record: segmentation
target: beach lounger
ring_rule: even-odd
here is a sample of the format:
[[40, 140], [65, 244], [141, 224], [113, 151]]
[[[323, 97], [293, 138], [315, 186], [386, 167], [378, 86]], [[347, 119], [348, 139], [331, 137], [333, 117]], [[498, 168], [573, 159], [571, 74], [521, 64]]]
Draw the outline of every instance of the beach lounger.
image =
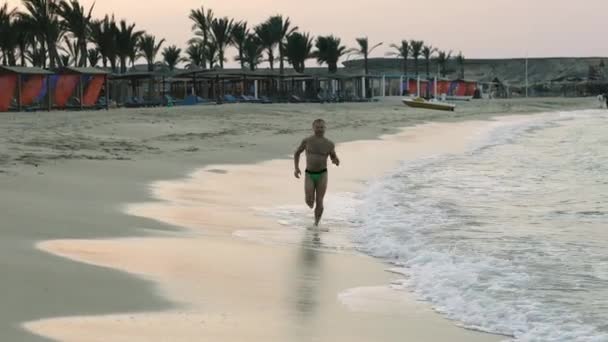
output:
[[268, 98], [270, 97], [265, 96], [261, 96], [260, 98], [259, 96], [260, 103], [265, 104], [271, 104], [273, 103], [272, 99]]
[[237, 103], [240, 101], [237, 98], [232, 95], [227, 94], [223, 96], [223, 99], [224, 103], [230, 103], [228, 104]]
[[127, 108], [139, 108], [144, 106], [144, 101], [141, 99], [137, 97], [131, 97], [125, 102], [124, 106]]
[[164, 105], [169, 107], [182, 105], [183, 100], [180, 100], [176, 99], [169, 95], [165, 95], [164, 98], [163, 105]]
[[262, 101], [261, 100], [254, 97], [255, 96], [242, 95], [245, 97], [252, 103], [262, 103]]
[[289, 102], [292, 103], [301, 103], [306, 102], [303, 99], [296, 95], [291, 95], [289, 99]]

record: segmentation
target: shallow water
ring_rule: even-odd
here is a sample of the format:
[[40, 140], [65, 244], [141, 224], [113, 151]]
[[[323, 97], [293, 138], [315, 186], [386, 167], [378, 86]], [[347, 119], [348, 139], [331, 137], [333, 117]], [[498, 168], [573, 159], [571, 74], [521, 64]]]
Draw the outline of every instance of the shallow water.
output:
[[608, 172], [608, 114], [597, 111], [537, 115], [527, 123], [503, 124], [477, 141], [467, 154], [440, 156], [404, 163], [401, 168], [369, 185], [368, 190], [347, 200], [332, 201], [346, 213], [343, 217], [353, 226], [354, 239], [361, 250], [401, 266], [407, 285], [421, 298], [430, 302], [436, 310], [470, 328], [513, 336], [516, 341], [608, 341]]

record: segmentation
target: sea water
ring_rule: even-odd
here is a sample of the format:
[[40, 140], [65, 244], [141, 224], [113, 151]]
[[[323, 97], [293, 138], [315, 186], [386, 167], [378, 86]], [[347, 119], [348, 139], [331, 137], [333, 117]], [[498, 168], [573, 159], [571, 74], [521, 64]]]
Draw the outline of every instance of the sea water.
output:
[[[438, 155], [421, 159], [404, 161], [400, 167], [369, 183], [363, 193], [328, 194], [324, 224], [330, 227], [342, 227], [352, 238], [356, 249], [382, 259], [403, 275], [402, 284], [446, 317], [467, 328], [506, 335], [506, 340], [525, 341], [608, 341], [608, 111], [581, 111], [535, 115], [528, 120], [502, 123], [472, 143], [466, 153]], [[303, 205], [273, 208], [267, 212], [287, 226], [303, 228], [310, 224], [310, 215]]]
[[405, 284], [422, 299], [431, 303], [436, 310], [466, 327], [510, 336], [517, 341], [608, 341], [608, 114], [598, 111], [542, 114], [524, 124], [504, 125], [494, 130], [481, 141], [477, 141], [467, 153], [440, 156], [404, 163], [399, 169], [372, 183], [364, 193], [357, 195], [353, 233], [355, 241], [361, 250], [398, 266], [405, 278]]

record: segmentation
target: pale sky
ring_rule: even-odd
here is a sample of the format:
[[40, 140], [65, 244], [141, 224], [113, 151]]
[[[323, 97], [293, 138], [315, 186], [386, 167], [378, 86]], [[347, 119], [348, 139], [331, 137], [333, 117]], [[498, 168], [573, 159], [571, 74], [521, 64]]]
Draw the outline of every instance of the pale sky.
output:
[[[282, 14], [289, 17], [303, 31], [316, 35], [333, 34], [342, 38], [342, 42], [349, 47], [355, 46], [355, 37], [368, 36], [371, 43], [384, 42], [384, 46], [374, 51], [372, 57], [384, 57], [390, 43], [397, 43], [403, 39], [420, 39], [442, 49], [460, 51], [468, 58], [522, 57], [527, 54], [532, 57], [575, 56], [608, 56], [608, 30], [606, 18], [608, 14], [608, 0], [417, 0], [245, 0], [97, 0], [94, 13], [97, 18], [107, 13], [114, 13], [118, 19], [123, 18], [134, 21], [139, 29], [143, 29], [183, 48], [191, 35], [191, 23], [187, 18], [190, 9], [203, 5], [214, 10], [216, 16], [224, 16], [247, 21], [251, 27], [273, 14]], [[234, 65], [232, 58], [235, 52], [228, 51], [230, 65]], [[8, 0], [9, 5], [19, 4], [20, 0]], [[92, 4], [94, 0], [80, 0], [84, 4]]]

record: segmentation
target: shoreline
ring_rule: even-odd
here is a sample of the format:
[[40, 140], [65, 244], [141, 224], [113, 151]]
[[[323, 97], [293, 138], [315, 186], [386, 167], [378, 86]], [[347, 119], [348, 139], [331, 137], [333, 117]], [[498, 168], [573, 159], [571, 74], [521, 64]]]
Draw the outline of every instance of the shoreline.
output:
[[[291, 160], [279, 159], [256, 164], [238, 165], [211, 165], [194, 172], [183, 180], [156, 182], [151, 186], [153, 197], [163, 202], [130, 205], [125, 208], [129, 214], [153, 219], [168, 224], [183, 227], [185, 231], [171, 238], [160, 237], [101, 240], [50, 241], [41, 243], [38, 247], [50, 253], [98, 266], [115, 268], [155, 282], [160, 292], [178, 306], [177, 312], [130, 314], [131, 320], [148, 321], [147, 330], [158, 319], [168, 320], [177, 324], [180, 307], [198, 306], [193, 299], [202, 295], [195, 290], [187, 289], [194, 294], [184, 295], [188, 282], [201, 279], [189, 279], [180, 284], [169, 284], [176, 276], [170, 268], [161, 270], [143, 262], [138, 263], [138, 250], [149, 258], [157, 257], [157, 262], [169, 256], [158, 259], [158, 251], [164, 248], [175, 252], [196, 248], [192, 244], [215, 251], [209, 257], [242, 244], [251, 246], [237, 248], [238, 253], [245, 253], [249, 247], [261, 253], [260, 249], [271, 249], [273, 254], [279, 249], [293, 249], [294, 241], [302, 240], [301, 231], [289, 230], [250, 210], [252, 204], [266, 206], [297, 203], [301, 190], [285, 180], [289, 178], [280, 173]], [[361, 140], [338, 145], [338, 152], [343, 161], [355, 160], [358, 153], [384, 150], [383, 154], [377, 153], [374, 161], [358, 159], [359, 164], [349, 165], [350, 171], [331, 170], [330, 192], [355, 192], [363, 188], [363, 182], [391, 170], [404, 159], [409, 160], [435, 153], [459, 153], [471, 139], [502, 119], [497, 118], [493, 121], [467, 121], [459, 123], [430, 123], [401, 129], [399, 134], [383, 136], [376, 140]], [[354, 283], [334, 295], [338, 297], [346, 291], [360, 290], [364, 295], [356, 295], [340, 305], [355, 308], [352, 312], [369, 311], [386, 314], [390, 312], [398, 317], [417, 320], [406, 313], [408, 309], [420, 312], [423, 320], [433, 322], [424, 326], [424, 332], [446, 329], [451, 340], [501, 341], [504, 337], [464, 329], [433, 312], [429, 304], [416, 302], [410, 293], [387, 291], [389, 283], [396, 278], [384, 270], [388, 267], [380, 260], [351, 253], [330, 252], [351, 259], [365, 258], [377, 274], [368, 286]], [[120, 324], [126, 315], [108, 315], [110, 316], [61, 318], [25, 323], [25, 327], [32, 332], [65, 341], [89, 341], [81, 334], [87, 331], [104, 331], [111, 328], [108, 321], [115, 321], [115, 329], [128, 331], [128, 325]], [[282, 179], [276, 187], [289, 191], [256, 196], [253, 203], [250, 197], [264, 188], [264, 177], [271, 181]], [[233, 184], [235, 179], [258, 179], [253, 183], [241, 184], [237, 187], [218, 187], [217, 184]], [[258, 244], [260, 231], [262, 239], [276, 240], [274, 244], [263, 246]], [[132, 339], [148, 340], [163, 331], [158, 331], [145, 337], [130, 335]], [[324, 239], [334, 240], [340, 232], [331, 231]], [[236, 231], [250, 233], [249, 237], [232, 237]], [[190, 313], [190, 317], [196, 317], [205, 311], [199, 308]], [[400, 306], [385, 305], [396, 300], [405, 301]], [[240, 193], [250, 194], [235, 202], [235, 195]], [[412, 332], [405, 330], [394, 336], [401, 338]], [[225, 332], [220, 323], [215, 322], [214, 329]], [[520, 120], [520, 116], [510, 116], [502, 120]], [[405, 154], [408, 158], [396, 157], [396, 151]], [[181, 326], [180, 330], [197, 328]], [[320, 254], [331, 253], [321, 248]], [[257, 278], [251, 273], [246, 279]], [[351, 266], [349, 277], [356, 267]], [[247, 315], [238, 321], [248, 320]], [[249, 213], [239, 215], [244, 209]], [[344, 242], [343, 237], [338, 237], [338, 241]], [[248, 306], [239, 307], [242, 312]], [[445, 148], [446, 138], [450, 143]], [[223, 304], [217, 303], [218, 310]], [[233, 177], [231, 182], [225, 177]], [[243, 222], [248, 222], [244, 230]], [[374, 322], [381, 326], [384, 322]]]
[[[450, 114], [408, 109], [395, 99], [388, 98], [378, 103], [368, 104], [295, 105], [229, 105], [210, 108], [152, 109], [112, 110], [101, 115], [96, 112], [66, 112], [10, 114], [0, 117], [0, 184], [4, 190], [0, 200], [0, 208], [6, 213], [0, 252], [5, 263], [1, 266], [7, 280], [0, 284], [0, 291], [6, 295], [6, 305], [14, 309], [0, 312], [0, 338], [9, 341], [38, 342], [48, 341], [21, 328], [21, 323], [54, 317], [108, 315], [118, 312], [147, 312], [167, 310], [175, 306], [159, 295], [155, 282], [111, 268], [94, 266], [51, 255], [33, 247], [38, 241], [71, 239], [107, 239], [138, 236], [170, 237], [187, 235], [183, 229], [148, 219], [123, 214], [118, 204], [153, 201], [146, 190], [147, 185], [159, 179], [177, 179], [202, 166], [256, 163], [293, 153], [294, 136], [306, 135], [311, 121], [321, 116], [330, 123], [331, 134], [337, 143], [364, 139], [375, 140], [381, 135], [395, 133], [397, 127], [409, 127], [426, 122], [446, 123], [479, 120], [486, 122], [497, 116], [587, 109], [596, 104], [594, 99], [567, 99], [559, 98], [482, 101], [463, 103], [458, 112]], [[240, 236], [259, 240], [259, 236], [280, 243], [286, 234], [261, 235], [250, 230], [237, 232]]]

